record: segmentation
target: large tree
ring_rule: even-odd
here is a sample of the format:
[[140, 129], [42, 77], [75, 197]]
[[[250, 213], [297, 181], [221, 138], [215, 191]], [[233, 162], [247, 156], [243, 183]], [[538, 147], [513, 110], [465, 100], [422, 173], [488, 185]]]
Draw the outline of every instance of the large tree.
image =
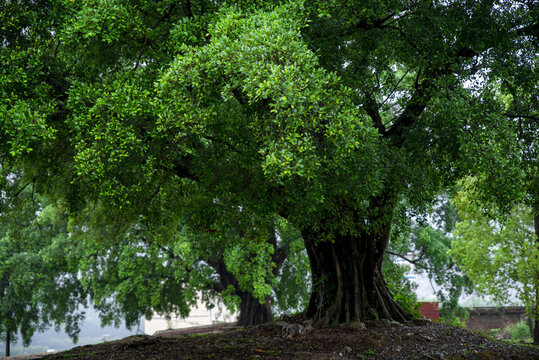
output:
[[403, 198], [420, 210], [444, 187], [469, 174], [482, 173], [491, 190], [487, 195], [501, 201], [519, 196], [524, 184], [517, 138], [519, 121], [528, 118], [525, 109], [514, 117], [505, 110], [503, 81], [536, 78], [534, 59], [537, 52], [537, 3], [532, 1], [440, 1], [424, 0], [263, 2], [175, 1], [145, 2], [118, 0], [89, 2], [37, 1], [6, 2], [1, 5], [2, 62], [9, 65], [1, 74], [2, 172], [19, 163], [37, 188], [67, 200], [74, 212], [95, 203], [97, 212], [119, 219], [142, 219], [150, 229], [161, 227], [169, 213], [178, 214], [177, 206], [190, 210], [204, 197], [208, 211], [222, 210], [222, 224], [233, 231], [254, 213], [258, 218], [278, 214], [300, 229], [310, 261], [313, 287], [307, 313], [320, 325], [379, 317], [402, 321], [411, 318], [391, 297], [380, 269], [396, 206]]

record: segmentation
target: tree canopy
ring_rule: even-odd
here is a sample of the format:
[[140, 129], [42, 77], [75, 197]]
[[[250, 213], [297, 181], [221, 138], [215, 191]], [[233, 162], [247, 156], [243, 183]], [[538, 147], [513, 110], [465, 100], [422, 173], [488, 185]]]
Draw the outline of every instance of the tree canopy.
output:
[[267, 221], [278, 214], [301, 232], [309, 258], [313, 284], [307, 315], [321, 325], [379, 317], [403, 321], [411, 316], [393, 300], [381, 271], [382, 258], [388, 243], [396, 206], [405, 199], [413, 210], [423, 211], [439, 192], [463, 177], [476, 174], [485, 199], [508, 205], [536, 189], [535, 172], [521, 170], [537, 168], [533, 151], [522, 157], [521, 143], [536, 143], [536, 114], [538, 6], [534, 1], [470, 0], [296, 1], [136, 1], [122, 0], [77, 2], [65, 1], [4, 2], [0, 6], [1, 63], [6, 64], [0, 71], [0, 154], [4, 179], [16, 168], [39, 192], [64, 201], [75, 219], [84, 212], [83, 225], [100, 228], [102, 218], [117, 226], [140, 223], [154, 236], [167, 238], [183, 217], [202, 227], [217, 223], [224, 240], [232, 247], [244, 239], [263, 250], [266, 242], [231, 235], [265, 231]]

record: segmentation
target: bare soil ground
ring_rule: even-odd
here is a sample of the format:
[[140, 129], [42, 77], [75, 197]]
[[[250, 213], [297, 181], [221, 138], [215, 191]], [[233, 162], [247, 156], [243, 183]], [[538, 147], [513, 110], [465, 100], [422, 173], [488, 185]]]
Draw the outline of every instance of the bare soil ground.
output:
[[360, 330], [345, 328], [333, 328], [317, 329], [310, 333], [289, 338], [283, 337], [280, 326], [272, 323], [243, 329], [232, 326], [205, 327], [187, 330], [173, 330], [150, 336], [133, 336], [117, 341], [79, 347], [38, 358], [47, 360], [62, 359], [168, 360], [173, 359], [316, 359], [436, 359], [440, 360], [481, 359], [489, 360], [494, 359], [535, 360], [539, 359], [539, 347], [518, 345], [492, 340], [465, 330], [445, 325], [408, 326], [385, 328], [371, 328]]

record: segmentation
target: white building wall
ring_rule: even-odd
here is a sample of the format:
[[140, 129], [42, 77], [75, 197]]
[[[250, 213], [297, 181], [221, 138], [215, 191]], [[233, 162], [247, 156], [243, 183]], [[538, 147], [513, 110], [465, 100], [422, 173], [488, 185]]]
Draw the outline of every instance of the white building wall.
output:
[[186, 318], [177, 317], [173, 315], [169, 321], [162, 315], [156, 314], [149, 320], [145, 320], [145, 334], [152, 335], [158, 331], [173, 329], [177, 329], [228, 322], [233, 322], [237, 320], [237, 316], [233, 314], [223, 305], [221, 301], [218, 301], [215, 307], [211, 309], [207, 309], [205, 304], [198, 300], [196, 306], [192, 308], [188, 317]]

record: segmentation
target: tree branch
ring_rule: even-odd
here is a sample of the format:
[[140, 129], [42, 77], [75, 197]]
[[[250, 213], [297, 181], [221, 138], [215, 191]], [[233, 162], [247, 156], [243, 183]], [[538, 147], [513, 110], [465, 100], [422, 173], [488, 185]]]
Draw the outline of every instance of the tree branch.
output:
[[419, 259], [412, 260], [403, 255], [392, 251], [386, 250], [386, 253], [390, 255], [395, 256], [404, 260], [414, 265], [417, 265], [420, 261], [424, 261], [423, 260], [422, 258], [417, 258]]
[[[381, 106], [385, 103], [386, 103], [389, 98], [391, 97], [396, 90], [398, 86], [410, 71], [410, 69], [408, 69], [405, 73], [398, 81], [393, 88], [390, 93], [386, 98], [380, 105]], [[419, 77], [420, 70], [418, 71], [418, 75]], [[417, 85], [417, 82], [416, 83]]]
[[17, 198], [29, 185], [34, 184], [38, 177], [39, 176], [35, 176], [26, 184], [16, 192], [13, 196], [13, 198]]
[[363, 108], [366, 112], [371, 118], [375, 127], [380, 134], [385, 134], [386, 130], [385, 126], [383, 125], [381, 117], [379, 111], [379, 106], [376, 101], [372, 93], [365, 92], [365, 103], [363, 104]]
[[411, 127], [412, 125], [421, 114], [425, 108], [432, 95], [428, 93], [432, 85], [432, 79], [427, 79], [416, 86], [416, 90], [409, 101], [408, 104], [403, 111], [394, 121], [392, 126], [384, 133], [384, 137], [393, 137], [401, 135], [405, 129]]
[[357, 31], [363, 31], [370, 30], [378, 28], [379, 29], [383, 28], [386, 21], [392, 18], [396, 15], [392, 10], [387, 16], [381, 18], [373, 19], [363, 19], [357, 23], [345, 30], [341, 35], [344, 36], [348, 36], [353, 34]]
[[539, 121], [539, 118], [534, 116], [528, 115], [516, 114], [504, 113], [505, 116], [512, 118], [523, 118], [532, 120], [536, 121]]
[[190, 0], [182, 0], [181, 2], [184, 13], [188, 18], [193, 18], [192, 7]]
[[384, 137], [395, 137], [403, 134], [404, 130], [412, 126], [424, 110], [433, 95], [431, 90], [434, 88], [435, 80], [452, 73], [452, 64], [459, 64], [463, 58], [472, 58], [480, 54], [467, 47], [463, 47], [454, 52], [451, 62], [445, 63], [443, 67], [439, 68], [430, 69], [424, 79], [423, 82], [419, 83], [419, 72], [414, 86], [415, 91], [404, 110], [394, 121], [392, 126], [385, 132]]

